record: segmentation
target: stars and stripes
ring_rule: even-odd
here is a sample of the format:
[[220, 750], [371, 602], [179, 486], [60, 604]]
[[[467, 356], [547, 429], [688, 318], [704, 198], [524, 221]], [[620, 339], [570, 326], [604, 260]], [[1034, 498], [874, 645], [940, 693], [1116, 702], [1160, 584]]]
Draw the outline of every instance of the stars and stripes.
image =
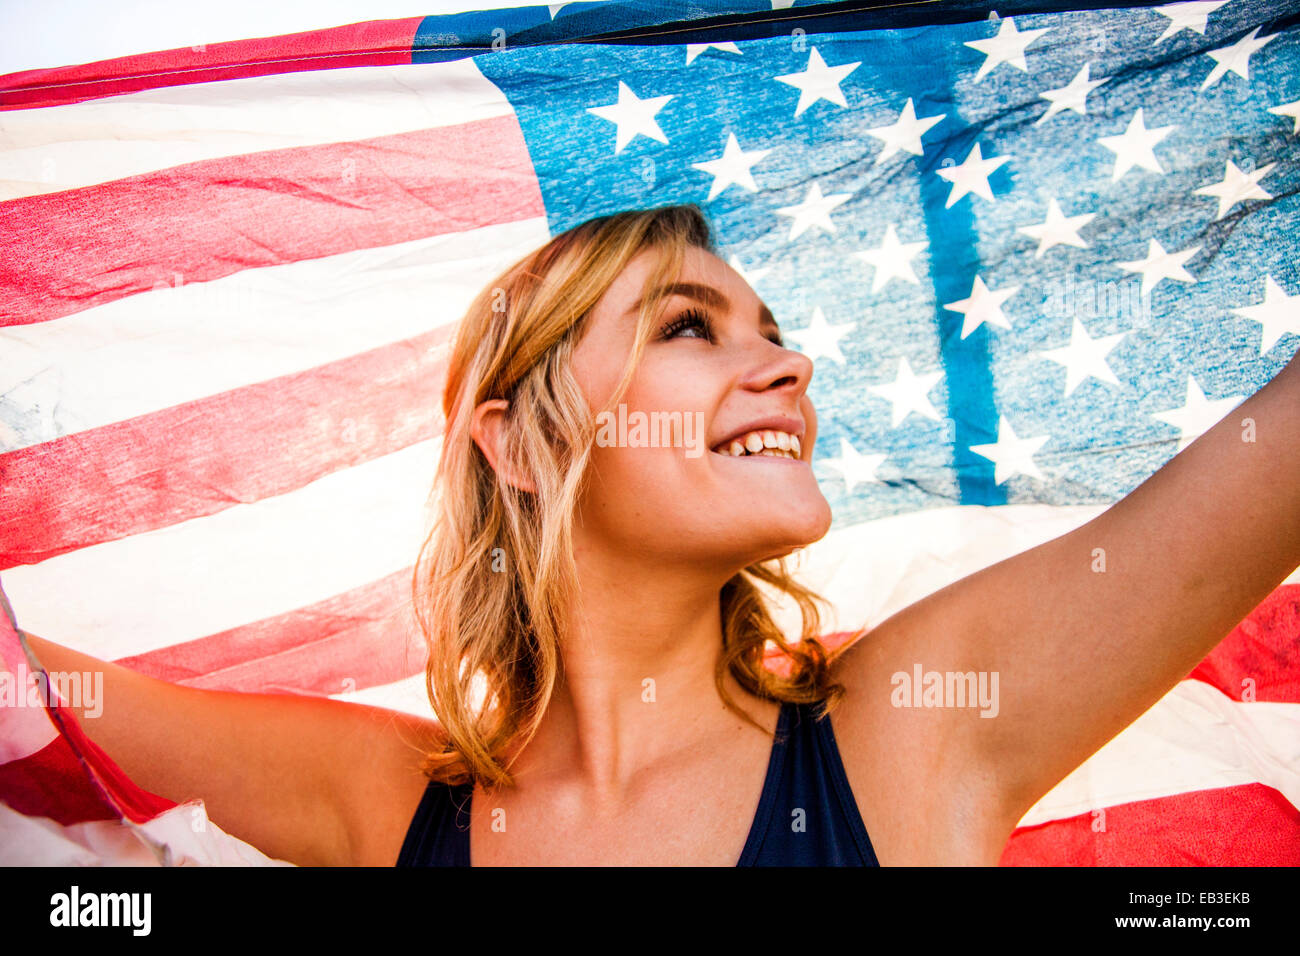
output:
[[[319, 694], [427, 713], [407, 593], [443, 429], [437, 402], [451, 333], [468, 300], [499, 270], [564, 228], [614, 210], [692, 200], [707, 209], [725, 258], [774, 310], [786, 341], [812, 359], [820, 435], [814, 466], [836, 515], [831, 534], [808, 550], [800, 574], [832, 601], [840, 629], [875, 623], [957, 578], [1084, 523], [1128, 492], [1275, 374], [1300, 344], [1296, 137], [1300, 134], [1300, 3], [1230, 0], [1030, 14], [937, 25], [818, 32], [818, 19], [781, 21], [801, 33], [672, 34], [630, 43], [512, 43], [493, 51], [440, 50], [428, 37], [458, 33], [447, 18], [390, 21], [0, 78], [0, 219], [13, 254], [0, 270], [0, 577], [20, 628], [167, 679], [202, 687]], [[1033, 808], [1008, 846], [1004, 862], [1300, 862], [1299, 578], [1290, 579], [1152, 710]], [[128, 815], [97, 791], [76, 805], [69, 768], [83, 742], [13, 711], [1, 715], [0, 827], [49, 816], [66, 843], [78, 825]], [[586, 4], [505, 11], [527, 29], [558, 29], [591, 14]], [[198, 859], [256, 859], [252, 848], [188, 847], [170, 830], [154, 840]], [[69, 798], [42, 808], [17, 781], [58, 772]], [[0, 635], [7, 667], [20, 660], [16, 639]], [[159, 803], [139, 820], [177, 820]], [[608, 22], [637, 13], [606, 3]], [[463, 14], [465, 36], [488, 14]]]

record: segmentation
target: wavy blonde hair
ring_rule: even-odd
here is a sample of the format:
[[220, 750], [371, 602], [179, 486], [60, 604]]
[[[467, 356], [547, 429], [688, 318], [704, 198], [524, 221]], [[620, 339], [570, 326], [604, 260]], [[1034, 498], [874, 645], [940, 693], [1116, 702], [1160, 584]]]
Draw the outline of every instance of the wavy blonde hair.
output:
[[[565, 608], [581, 602], [573, 556], [573, 526], [595, 440], [596, 418], [571, 371], [570, 360], [595, 305], [636, 255], [648, 249], [658, 252], [639, 317], [634, 349], [607, 408], [615, 408], [631, 381], [662, 306], [661, 288], [678, 277], [689, 245], [714, 253], [710, 228], [702, 211], [694, 205], [676, 205], [599, 217], [569, 229], [511, 266], [475, 298], [460, 324], [452, 350], [443, 398], [445, 436], [432, 495], [434, 523], [420, 550], [413, 577], [414, 610], [429, 651], [426, 676], [428, 696], [444, 732], [442, 748], [426, 755], [424, 771], [431, 779], [451, 783], [513, 784], [504, 756], [513, 744], [526, 744], [536, 732], [557, 682]], [[761, 725], [729, 698], [723, 682], [728, 670], [744, 689], [763, 699], [835, 707], [844, 691], [830, 676], [831, 656], [820, 641], [819, 596], [795, 581], [782, 558], [753, 564], [733, 576], [720, 590], [722, 641], [714, 678], [724, 705], [756, 727]], [[472, 415], [480, 402], [508, 399], [500, 452], [503, 474], [527, 475], [536, 485], [533, 493], [501, 479], [471, 437]], [[802, 640], [787, 643], [757, 585], [760, 581], [795, 600], [802, 613]], [[772, 645], [789, 658], [784, 674], [765, 666], [765, 648]]]

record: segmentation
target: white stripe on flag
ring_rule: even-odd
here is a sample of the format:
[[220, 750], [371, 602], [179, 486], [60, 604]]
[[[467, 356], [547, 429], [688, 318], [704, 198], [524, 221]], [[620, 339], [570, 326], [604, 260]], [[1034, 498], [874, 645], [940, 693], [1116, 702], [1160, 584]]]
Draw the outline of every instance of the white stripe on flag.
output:
[[[798, 579], [828, 600], [836, 611], [835, 620], [823, 620], [823, 632], [873, 627], [912, 604], [962, 578], [1078, 528], [1108, 509], [1108, 505], [1075, 505], [1020, 504], [999, 506], [968, 505], [926, 509], [836, 528], [794, 560]], [[799, 618], [794, 604], [779, 602], [778, 623], [787, 634], [798, 634]], [[1285, 580], [1300, 583], [1299, 568]]]
[[152, 531], [63, 554], [36, 565], [14, 567], [4, 572], [4, 583], [20, 628], [106, 660], [144, 653], [294, 610], [413, 566], [425, 531], [425, 508], [441, 448], [441, 437], [324, 477], [294, 491]]
[[350, 692], [330, 695], [333, 699], [384, 708], [417, 715], [423, 717], [434, 717], [426, 688], [424, 672], [422, 668], [418, 673], [391, 683], [373, 686]]
[[1273, 702], [1237, 702], [1202, 680], [1183, 680], [1146, 713], [1062, 781], [1029, 810], [1018, 826], [1031, 826], [1125, 803], [1242, 784], [1261, 783], [1279, 791], [1293, 804], [1300, 808], [1300, 704]]
[[6, 149], [0, 155], [0, 200], [83, 187], [202, 160], [280, 149], [359, 140], [451, 125], [512, 114], [508, 99], [468, 58], [451, 62], [320, 70], [159, 88], [68, 105], [3, 113], [0, 124]]
[[[913, 603], [966, 576], [1034, 546], [1074, 530], [1105, 510], [1105, 505], [1069, 506], [1023, 504], [992, 507], [973, 505], [925, 509], [838, 528], [806, 549], [795, 564], [799, 580], [826, 598], [835, 609], [835, 620], [823, 620], [823, 632], [873, 627]], [[787, 634], [798, 634], [799, 620], [795, 605], [781, 601], [777, 621]]]
[[58, 408], [44, 422], [51, 434], [13, 435], [4, 450], [14, 450], [67, 434], [99, 427], [255, 383], [306, 370], [459, 321], [476, 293], [511, 263], [546, 242], [550, 236], [543, 216], [526, 220], [271, 267], [246, 270], [218, 280], [161, 288], [46, 322], [0, 329], [5, 358], [0, 374], [0, 394], [33, 407]]

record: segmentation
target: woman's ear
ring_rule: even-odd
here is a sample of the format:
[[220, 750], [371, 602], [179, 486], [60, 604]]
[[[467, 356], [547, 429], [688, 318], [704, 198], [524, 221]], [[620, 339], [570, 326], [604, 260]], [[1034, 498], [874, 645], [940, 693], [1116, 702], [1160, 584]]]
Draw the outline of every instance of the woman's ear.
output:
[[475, 409], [470, 426], [471, 436], [486, 458], [500, 480], [521, 490], [536, 494], [536, 488], [533, 482], [525, 476], [504, 470], [503, 439], [508, 401], [500, 399], [482, 402]]

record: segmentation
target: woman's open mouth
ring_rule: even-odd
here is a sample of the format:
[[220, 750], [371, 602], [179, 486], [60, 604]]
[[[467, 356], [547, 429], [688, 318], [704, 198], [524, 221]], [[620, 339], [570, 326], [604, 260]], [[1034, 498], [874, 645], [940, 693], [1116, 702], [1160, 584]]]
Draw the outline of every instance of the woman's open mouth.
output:
[[712, 449], [714, 453], [731, 457], [769, 457], [801, 460], [801, 445], [798, 437], [783, 431], [765, 430], [758, 430], [739, 436]]

